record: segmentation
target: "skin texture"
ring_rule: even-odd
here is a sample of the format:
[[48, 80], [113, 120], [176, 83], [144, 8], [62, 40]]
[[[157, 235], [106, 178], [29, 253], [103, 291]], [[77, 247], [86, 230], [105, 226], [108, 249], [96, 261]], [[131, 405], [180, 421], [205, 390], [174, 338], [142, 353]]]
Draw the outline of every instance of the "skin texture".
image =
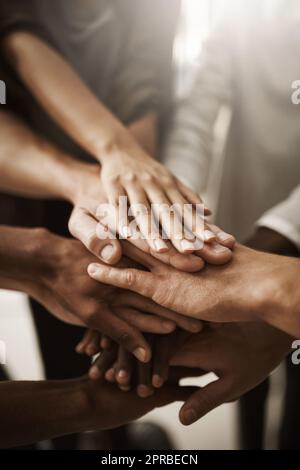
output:
[[[135, 135], [143, 136], [143, 131], [135, 126], [132, 133], [97, 99], [67, 62], [52, 48], [39, 38], [27, 32], [17, 31], [7, 35], [2, 42], [2, 47], [11, 65], [34, 97], [57, 124], [74, 140], [102, 165], [101, 178], [102, 186], [108, 201], [117, 208], [120, 196], [127, 196], [132, 209], [132, 213], [151, 250], [158, 252], [168, 251], [168, 246], [162, 239], [158, 230], [154, 234], [154, 240], [149, 236], [150, 216], [139, 211], [135, 204], [142, 204], [149, 209], [149, 203], [164, 204], [168, 207], [176, 203], [188, 229], [201, 241], [215, 242], [216, 236], [193, 208], [191, 218], [183, 212], [183, 204], [202, 204], [200, 197], [180, 182], [162, 165], [153, 159], [145, 150], [156, 144], [151, 141], [144, 145], [140, 144]], [[157, 216], [173, 246], [181, 253], [189, 253], [195, 250], [194, 245], [182, 231], [182, 222], [180, 216], [175, 212], [173, 227], [168, 226], [164, 211], [161, 211]], [[121, 233], [128, 233], [129, 220], [122, 220]]]
[[123, 288], [127, 288], [153, 300], [159, 304], [190, 317], [215, 322], [263, 321], [295, 336], [300, 335], [299, 308], [299, 295], [298, 282], [300, 270], [300, 263], [297, 259], [278, 256], [258, 252], [239, 245], [235, 250], [235, 257], [229, 265], [220, 267], [208, 266], [201, 272], [194, 274], [179, 272], [144, 254], [131, 253], [135, 249], [128, 245], [126, 249], [139, 263], [144, 265], [150, 272], [129, 269], [123, 270], [106, 266], [102, 267], [95, 264], [91, 265], [88, 270], [91, 277], [96, 280]]
[[276, 329], [260, 323], [239, 323], [210, 328], [198, 335], [191, 336], [172, 358], [172, 365], [199, 368], [199, 374], [203, 375], [209, 372], [214, 372], [218, 379], [192, 394], [180, 410], [180, 421], [186, 425], [192, 424], [207, 413], [223, 403], [235, 400], [262, 382], [282, 360], [288, 352], [292, 342], [292, 338]]
[[[29, 444], [39, 441], [77, 432], [81, 432], [93, 429], [102, 430], [120, 426], [139, 418], [155, 408], [163, 406], [174, 401], [184, 401], [192, 391], [192, 387], [178, 387], [175, 381], [146, 400], [138, 398], [135, 393], [131, 392], [125, 394], [112, 385], [99, 381], [93, 382], [84, 377], [79, 379], [60, 381], [23, 382], [1, 382], [0, 387], [0, 448], [6, 448]], [[182, 373], [180, 369], [177, 374], [177, 380]]]
[[[1, 235], [0, 254], [1, 263], [0, 274], [1, 287], [11, 289], [24, 290], [43, 305], [57, 317], [63, 321], [77, 325], [83, 325], [105, 334], [130, 351], [141, 361], [146, 361], [150, 359], [151, 351], [147, 342], [141, 332], [153, 332], [163, 334], [174, 331], [177, 321], [189, 331], [200, 331], [201, 323], [189, 320], [163, 308], [151, 301], [129, 291], [122, 290], [93, 281], [87, 274], [87, 267], [91, 261], [95, 259], [79, 242], [56, 236], [43, 229], [17, 229], [2, 226], [0, 230]], [[132, 261], [123, 259], [121, 266], [132, 265]]]
[[[101, 203], [107, 203], [107, 198], [99, 183], [100, 166], [96, 165], [84, 164], [63, 153], [44, 139], [32, 132], [22, 121], [12, 114], [5, 112], [0, 112], [0, 137], [1, 141], [0, 154], [0, 187], [2, 191], [11, 192], [24, 196], [28, 196], [40, 198], [62, 198], [73, 204], [74, 208], [69, 224], [70, 233], [84, 244], [89, 251], [106, 263], [113, 264], [120, 260], [122, 253], [121, 245], [117, 240], [110, 237], [110, 231], [98, 215], [98, 208]], [[218, 265], [230, 260], [232, 256], [231, 249], [234, 243], [234, 238], [228, 235], [222, 243], [215, 243], [205, 244], [202, 250], [194, 254], [180, 254], [167, 240], [168, 250], [165, 254], [151, 249], [145, 240], [140, 239], [136, 240], [129, 240], [140, 249], [150, 253], [162, 261], [170, 264], [178, 269], [195, 272], [203, 268], [205, 260]], [[219, 238], [220, 229], [211, 228]]]

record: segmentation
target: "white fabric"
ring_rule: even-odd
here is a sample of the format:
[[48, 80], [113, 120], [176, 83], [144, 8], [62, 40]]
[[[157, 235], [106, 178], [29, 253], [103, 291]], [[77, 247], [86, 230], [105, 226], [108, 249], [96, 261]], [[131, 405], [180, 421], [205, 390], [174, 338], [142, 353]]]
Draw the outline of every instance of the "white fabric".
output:
[[164, 151], [163, 159], [169, 168], [198, 192], [204, 193], [211, 174], [217, 170], [213, 164], [214, 125], [223, 105], [229, 105], [233, 114], [225, 152], [220, 188], [216, 188], [218, 199], [216, 222], [243, 241], [251, 234], [256, 223], [272, 228], [291, 240], [300, 248], [300, 106], [292, 103], [292, 83], [300, 77], [300, 0], [227, 0], [226, 5], [226, 15], [208, 40], [201, 54], [197, 77], [190, 96], [177, 107]]

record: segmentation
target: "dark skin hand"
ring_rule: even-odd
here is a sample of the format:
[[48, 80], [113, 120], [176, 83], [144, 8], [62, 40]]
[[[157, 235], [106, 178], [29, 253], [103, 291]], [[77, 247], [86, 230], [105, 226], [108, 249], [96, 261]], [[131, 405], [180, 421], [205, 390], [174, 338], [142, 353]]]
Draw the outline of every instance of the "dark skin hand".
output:
[[126, 391], [135, 388], [137, 393], [140, 397], [144, 398], [153, 394], [155, 389], [160, 388], [168, 381], [170, 361], [175, 352], [190, 334], [180, 329], [176, 329], [173, 333], [164, 335], [145, 335], [153, 351], [151, 361], [147, 363], [140, 363], [127, 351], [123, 347], [111, 342], [105, 347], [101, 349], [101, 340], [97, 332], [87, 331], [81, 343], [82, 347], [81, 351], [89, 355], [89, 351], [93, 350], [94, 354], [102, 352], [93, 363], [89, 372], [90, 378], [94, 380], [105, 377], [108, 382], [115, 383], [121, 390]]
[[[146, 362], [150, 359], [151, 352], [150, 347], [141, 332], [152, 332], [165, 334], [174, 330], [179, 316], [157, 305], [149, 299], [145, 299], [138, 295], [93, 281], [87, 274], [87, 267], [94, 258], [79, 242], [59, 237], [41, 229], [30, 230], [1, 227], [1, 236], [0, 257], [1, 261], [0, 280], [2, 288], [16, 289], [26, 292], [38, 301], [57, 317], [65, 322], [89, 327], [107, 335], [125, 348], [133, 353], [137, 359]], [[192, 321], [189, 326], [193, 331], [201, 329], [201, 323]], [[131, 261], [121, 263], [132, 265]]]
[[219, 378], [192, 394], [180, 410], [180, 421], [185, 425], [190, 425], [218, 406], [226, 402], [235, 400], [262, 382], [279, 364], [288, 353], [290, 349], [292, 341], [291, 337], [270, 326], [258, 323], [236, 323], [208, 329], [198, 335], [191, 336], [177, 352], [171, 361], [173, 365], [188, 367], [199, 367], [199, 376], [213, 371]]
[[133, 391], [125, 394], [116, 387], [101, 381], [91, 381], [85, 377], [71, 380], [57, 381], [23, 382], [19, 381], [1, 382], [0, 387], [0, 448], [6, 448], [23, 445], [68, 434], [87, 431], [92, 429], [103, 430], [117, 427], [137, 419], [157, 407], [164, 406], [175, 401], [184, 401], [196, 389], [192, 387], [179, 387], [177, 384], [180, 377], [184, 377], [186, 371], [179, 369], [174, 375], [174, 380], [170, 384], [147, 399], [140, 399]]

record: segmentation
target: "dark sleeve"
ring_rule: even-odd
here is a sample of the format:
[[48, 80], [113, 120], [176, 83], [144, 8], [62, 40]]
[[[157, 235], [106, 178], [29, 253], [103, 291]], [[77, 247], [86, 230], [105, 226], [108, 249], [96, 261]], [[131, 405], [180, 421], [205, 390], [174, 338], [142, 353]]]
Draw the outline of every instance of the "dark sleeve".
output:
[[124, 122], [128, 123], [141, 117], [149, 112], [153, 111], [161, 116], [170, 95], [172, 80], [172, 58], [173, 46], [179, 11], [180, 0], [129, 0], [120, 3], [119, 12], [123, 19], [124, 45], [120, 62], [116, 75], [114, 86], [114, 98], [119, 115]]
[[9, 33], [16, 30], [24, 30], [32, 32], [37, 35], [43, 38], [47, 39], [47, 35], [43, 28], [35, 18], [35, 13], [34, 2], [31, 0], [0, 0], [0, 40]]

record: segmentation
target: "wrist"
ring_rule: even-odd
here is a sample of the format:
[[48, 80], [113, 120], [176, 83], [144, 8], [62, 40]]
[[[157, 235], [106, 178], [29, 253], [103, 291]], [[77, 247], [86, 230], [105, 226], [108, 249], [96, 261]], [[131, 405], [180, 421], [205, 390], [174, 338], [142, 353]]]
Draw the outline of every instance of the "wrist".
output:
[[256, 250], [286, 256], [299, 256], [299, 253], [297, 249], [291, 241], [277, 232], [273, 230], [266, 227], [259, 227], [253, 235], [247, 240], [246, 245]]

